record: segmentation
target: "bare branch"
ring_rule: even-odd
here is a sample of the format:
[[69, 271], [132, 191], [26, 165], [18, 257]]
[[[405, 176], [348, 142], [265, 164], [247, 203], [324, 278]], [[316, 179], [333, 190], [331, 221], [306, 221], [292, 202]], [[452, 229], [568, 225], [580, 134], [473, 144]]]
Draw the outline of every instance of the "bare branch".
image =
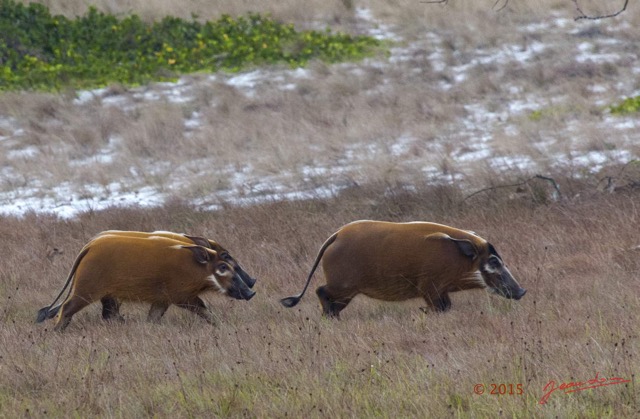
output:
[[496, 9], [497, 12], [499, 12], [503, 10], [508, 6], [509, 0], [496, 0], [493, 6], [494, 10], [498, 4], [502, 1], [504, 1], [503, 5]]
[[540, 175], [535, 175], [534, 178], [544, 180], [550, 182], [553, 186], [557, 194], [557, 198], [562, 197], [558, 183], [552, 178]]
[[[602, 15], [595, 15], [591, 16], [586, 14], [582, 9], [579, 4], [578, 0], [572, 0], [579, 15], [573, 19], [577, 21], [580, 20], [598, 20], [615, 17], [626, 11], [629, 1], [630, 0], [624, 0], [624, 3], [621, 9], [616, 12], [610, 14]], [[499, 12], [503, 10], [508, 6], [509, 0], [496, 0], [492, 8]], [[447, 4], [449, 0], [423, 0], [419, 3], [428, 4]], [[496, 8], [502, 1], [503, 3], [500, 7]]]
[[464, 198], [463, 202], [472, 197], [481, 193], [489, 191], [498, 189], [514, 187], [523, 186], [527, 184], [532, 180], [539, 179], [547, 181], [551, 183], [554, 188], [556, 192], [558, 197], [562, 197], [558, 183], [552, 178], [538, 174], [518, 183], [505, 185], [500, 185], [484, 188], [472, 193]]
[[598, 181], [596, 188], [599, 188], [602, 183], [606, 180], [606, 185], [604, 188], [605, 191], [612, 193], [621, 189], [634, 188], [640, 187], [640, 180], [630, 180], [625, 184], [620, 185], [620, 181], [623, 179], [623, 175], [626, 170], [630, 167], [636, 166], [640, 168], [640, 159], [633, 159], [623, 165], [616, 175], [612, 176], [606, 176]]
[[581, 20], [597, 20], [615, 17], [619, 15], [625, 11], [630, 0], [625, 0], [623, 5], [621, 9], [614, 13], [606, 15], [600, 15], [590, 16], [584, 13], [584, 12], [580, 7], [578, 0], [572, 0], [579, 14], [574, 20], [576, 21]]

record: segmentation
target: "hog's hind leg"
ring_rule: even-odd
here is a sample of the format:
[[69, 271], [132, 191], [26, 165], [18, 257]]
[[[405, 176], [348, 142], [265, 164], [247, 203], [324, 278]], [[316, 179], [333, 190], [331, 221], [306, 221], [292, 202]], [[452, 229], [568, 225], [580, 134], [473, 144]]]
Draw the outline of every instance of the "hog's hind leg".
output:
[[321, 303], [323, 310], [323, 315], [327, 317], [339, 319], [339, 315], [342, 310], [349, 304], [353, 297], [353, 296], [334, 296], [328, 288], [327, 290], [327, 286], [321, 286], [315, 291]]
[[93, 302], [92, 300], [78, 295], [72, 295], [68, 300], [64, 302], [60, 308], [56, 322], [54, 328], [55, 331], [64, 331], [70, 322], [74, 314]]
[[101, 298], [102, 308], [102, 318], [106, 321], [114, 321], [123, 322], [125, 321], [124, 317], [120, 314], [119, 310], [120, 306], [120, 302], [115, 298], [108, 296], [104, 296], [106, 297]]

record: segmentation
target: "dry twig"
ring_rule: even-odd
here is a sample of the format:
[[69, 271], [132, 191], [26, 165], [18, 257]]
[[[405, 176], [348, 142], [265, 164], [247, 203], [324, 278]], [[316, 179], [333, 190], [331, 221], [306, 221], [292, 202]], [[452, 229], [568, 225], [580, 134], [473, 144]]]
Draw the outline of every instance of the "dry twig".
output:
[[[610, 14], [602, 15], [593, 15], [591, 16], [586, 14], [579, 5], [578, 0], [572, 0], [579, 15], [573, 19], [576, 20], [599, 20], [608, 18], [612, 18], [617, 16], [624, 12], [628, 6], [629, 0], [625, 0], [623, 5], [621, 9], [616, 12]], [[498, 12], [503, 10], [508, 6], [509, 0], [496, 0], [493, 7]], [[431, 4], [447, 4], [449, 0], [424, 0], [420, 3]], [[501, 1], [505, 1], [500, 7], [496, 9], [496, 7]]]
[[496, 6], [503, 0], [496, 0], [493, 7], [497, 12], [499, 12], [506, 8], [508, 6], [509, 0], [504, 0], [504, 2], [501, 6], [496, 9]]
[[596, 188], [599, 188], [602, 183], [606, 180], [606, 185], [603, 189], [608, 192], [612, 193], [620, 189], [627, 188], [633, 188], [640, 187], [640, 180], [629, 180], [626, 185], [619, 186], [620, 181], [622, 178], [624, 173], [629, 167], [636, 166], [640, 165], [640, 160], [634, 159], [626, 163], [622, 167], [617, 174], [613, 176], [609, 175], [604, 177], [597, 182]]
[[616, 12], [610, 14], [604, 15], [598, 15], [590, 16], [585, 13], [581, 8], [577, 0], [572, 0], [575, 5], [576, 9], [580, 15], [575, 18], [576, 21], [581, 20], [598, 20], [602, 19], [615, 17], [619, 15], [625, 11], [630, 0], [625, 0], [623, 5], [621, 9]]
[[532, 180], [539, 179], [547, 181], [551, 183], [554, 188], [556, 192], [558, 197], [562, 197], [558, 183], [552, 178], [538, 174], [527, 179], [521, 182], [512, 184], [504, 185], [500, 185], [488, 187], [474, 192], [464, 198], [463, 202], [472, 197], [481, 193], [493, 190], [505, 188], [523, 186], [527, 184]]

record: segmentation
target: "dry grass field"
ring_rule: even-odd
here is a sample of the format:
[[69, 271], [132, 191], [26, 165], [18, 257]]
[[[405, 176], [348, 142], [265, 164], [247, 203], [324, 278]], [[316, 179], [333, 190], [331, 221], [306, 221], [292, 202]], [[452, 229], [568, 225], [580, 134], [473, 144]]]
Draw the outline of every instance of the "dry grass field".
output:
[[[533, 185], [538, 194], [505, 188], [485, 192], [463, 201], [463, 192], [453, 187], [435, 188], [424, 185], [412, 193], [389, 189], [389, 185], [358, 186], [331, 199], [273, 203], [206, 213], [175, 203], [154, 210], [116, 209], [86, 214], [72, 221], [39, 215], [0, 219], [1, 287], [0, 403], [2, 416], [206, 417], [636, 417], [640, 412], [638, 393], [640, 301], [640, 191], [598, 192], [588, 183], [560, 179], [560, 185], [572, 196], [549, 204], [539, 202], [547, 187]], [[396, 220], [431, 220], [473, 230], [492, 241], [528, 294], [517, 303], [479, 290], [454, 293], [452, 310], [444, 314], [421, 312], [422, 300], [391, 304], [358, 296], [343, 312], [341, 321], [323, 319], [313, 291], [294, 309], [283, 308], [277, 299], [299, 292], [320, 244], [338, 227], [357, 218]], [[79, 313], [64, 334], [52, 332], [52, 323], [33, 324], [36, 310], [52, 301], [80, 248], [95, 233], [110, 228], [142, 230], [166, 229], [206, 235], [222, 242], [258, 281], [256, 297], [247, 303], [216, 295], [206, 296], [222, 320], [217, 328], [180, 309], [171, 308], [160, 325], [145, 322], [147, 306], [131, 303], [123, 305], [125, 324], [104, 324], [97, 304]], [[560, 383], [592, 380], [619, 377], [631, 382], [567, 394], [558, 389], [543, 406], [539, 402], [550, 379]], [[491, 395], [492, 385], [504, 384], [502, 395]], [[476, 384], [486, 385], [485, 395], [474, 394]], [[322, 284], [322, 275], [317, 273], [312, 288]]]
[[[640, 13], [635, 4], [614, 20], [576, 22], [577, 10], [571, 0], [545, 0], [507, 3], [456, 1], [433, 5], [412, 1], [215, 1], [100, 1], [42, 0], [54, 13], [83, 14], [90, 3], [117, 16], [135, 12], [148, 21], [168, 15], [214, 19], [223, 13], [267, 12], [300, 28], [325, 28], [386, 37], [389, 53], [357, 63], [329, 65], [315, 62], [305, 69], [259, 68], [240, 74], [189, 74], [178, 81], [134, 88], [116, 85], [90, 92], [9, 92], [0, 96], [0, 418], [31, 417], [518, 417], [639, 417], [640, 325], [640, 128], [637, 115], [613, 116], [606, 106], [639, 93]], [[438, 222], [472, 230], [493, 243], [528, 295], [514, 302], [479, 290], [452, 294], [452, 310], [443, 314], [421, 312], [421, 299], [392, 304], [357, 296], [337, 321], [323, 319], [314, 291], [324, 280], [319, 270], [306, 297], [293, 309], [282, 308], [278, 299], [300, 292], [321, 243], [343, 224], [359, 219]], [[97, 303], [77, 314], [64, 334], [52, 332], [53, 323], [34, 324], [36, 312], [57, 295], [79, 250], [94, 234], [107, 229], [182, 231], [217, 239], [258, 279], [256, 296], [249, 303], [211, 294], [205, 297], [221, 319], [217, 327], [172, 306], [160, 324], [147, 324], [145, 304], [123, 303], [124, 324], [103, 323]], [[616, 382], [615, 377], [627, 382], [570, 393], [557, 389], [540, 405], [549, 383]], [[578, 1], [589, 14], [610, 13], [611, 2]], [[560, 185], [559, 196], [548, 178]]]

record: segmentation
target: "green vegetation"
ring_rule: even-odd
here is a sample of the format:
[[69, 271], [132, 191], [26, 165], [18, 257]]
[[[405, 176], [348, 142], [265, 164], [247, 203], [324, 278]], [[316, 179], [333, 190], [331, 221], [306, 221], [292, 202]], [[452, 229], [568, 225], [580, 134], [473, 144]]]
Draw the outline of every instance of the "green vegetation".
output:
[[540, 121], [545, 113], [543, 110], [540, 109], [532, 111], [529, 115], [529, 119], [536, 122]]
[[170, 80], [180, 74], [201, 71], [213, 72], [218, 70], [235, 71], [254, 65], [285, 63], [293, 67], [305, 65], [310, 59], [318, 59], [328, 62], [359, 59], [372, 54], [381, 43], [370, 37], [357, 37], [339, 33], [312, 31], [297, 32], [291, 24], [281, 24], [267, 17], [255, 14], [237, 18], [222, 16], [218, 21], [202, 23], [169, 17], [151, 24], [144, 23], [136, 14], [120, 20], [91, 8], [86, 15], [72, 20], [62, 16], [52, 16], [44, 5], [33, 3], [27, 6], [11, 0], [0, 0], [0, 90], [34, 89], [57, 90], [63, 87], [82, 88], [101, 86], [114, 82], [135, 85], [154, 80]]
[[640, 96], [631, 97], [624, 100], [618, 105], [613, 105], [609, 107], [611, 114], [627, 114], [634, 113], [640, 111]]

